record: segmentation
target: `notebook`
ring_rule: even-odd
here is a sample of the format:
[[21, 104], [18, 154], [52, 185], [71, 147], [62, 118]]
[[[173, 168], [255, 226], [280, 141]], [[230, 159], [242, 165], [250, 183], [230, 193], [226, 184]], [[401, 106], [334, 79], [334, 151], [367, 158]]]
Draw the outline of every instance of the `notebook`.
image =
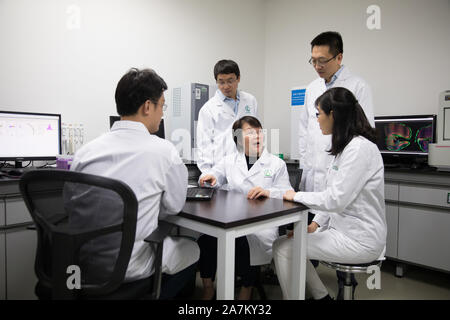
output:
[[192, 187], [187, 189], [187, 193], [186, 200], [210, 200], [212, 197], [214, 193], [214, 189], [210, 188]]

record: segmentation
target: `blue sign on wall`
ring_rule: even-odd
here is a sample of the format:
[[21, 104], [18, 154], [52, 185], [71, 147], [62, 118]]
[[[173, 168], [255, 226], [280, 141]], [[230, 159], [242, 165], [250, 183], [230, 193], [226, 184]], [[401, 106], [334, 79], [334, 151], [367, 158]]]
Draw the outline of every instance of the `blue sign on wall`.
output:
[[291, 91], [291, 106], [304, 106], [305, 102], [305, 99], [306, 89], [296, 89]]

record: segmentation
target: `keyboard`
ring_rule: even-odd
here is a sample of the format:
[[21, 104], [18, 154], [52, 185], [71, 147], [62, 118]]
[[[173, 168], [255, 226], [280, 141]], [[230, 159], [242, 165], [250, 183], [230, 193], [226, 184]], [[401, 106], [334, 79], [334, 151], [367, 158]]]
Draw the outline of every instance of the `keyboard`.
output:
[[194, 188], [188, 188], [187, 190], [187, 194], [186, 199], [189, 200], [207, 200], [211, 199], [214, 192], [214, 189], [208, 188], [192, 187]]

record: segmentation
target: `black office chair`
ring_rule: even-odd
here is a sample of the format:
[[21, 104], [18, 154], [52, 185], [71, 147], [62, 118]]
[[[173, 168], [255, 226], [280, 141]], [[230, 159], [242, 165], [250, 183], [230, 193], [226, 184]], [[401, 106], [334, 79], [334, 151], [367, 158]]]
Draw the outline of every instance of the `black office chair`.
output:
[[[20, 190], [37, 229], [38, 241], [35, 264], [35, 270], [38, 280], [36, 287], [36, 294], [41, 299], [121, 299], [158, 298], [160, 290], [163, 241], [173, 226], [164, 222], [145, 240], [153, 246], [156, 253], [155, 272], [150, 278], [124, 283], [124, 279], [135, 240], [138, 204], [133, 191], [123, 182], [108, 178], [83, 173], [59, 170], [34, 170], [26, 173], [20, 179]], [[79, 274], [75, 273], [78, 266]]]
[[297, 168], [294, 170], [289, 170], [288, 172], [291, 185], [293, 188], [295, 192], [301, 191], [300, 190], [300, 186], [303, 169]]

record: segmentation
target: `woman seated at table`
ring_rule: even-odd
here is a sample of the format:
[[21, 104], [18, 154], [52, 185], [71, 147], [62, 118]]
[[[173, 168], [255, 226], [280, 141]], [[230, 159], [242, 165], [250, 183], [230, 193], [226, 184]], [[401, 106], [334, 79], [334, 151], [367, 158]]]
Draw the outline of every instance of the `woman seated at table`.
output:
[[[383, 253], [386, 241], [386, 229], [384, 187], [384, 168], [382, 158], [376, 144], [376, 132], [370, 125], [361, 107], [352, 92], [344, 88], [336, 87], [325, 92], [315, 102], [318, 113], [318, 122], [323, 135], [331, 135], [331, 145], [330, 154], [336, 156], [329, 168], [326, 179], [326, 190], [322, 192], [299, 192], [287, 191], [283, 199], [302, 203], [311, 208], [330, 212], [330, 221], [327, 230], [317, 231], [317, 224], [313, 228], [312, 233], [308, 233], [306, 258], [311, 259], [350, 264], [368, 263], [378, 259]], [[289, 299], [293, 239], [289, 235], [275, 241], [273, 249], [276, 269], [284, 298]], [[306, 262], [306, 284], [315, 299], [331, 299], [326, 290], [311, 262]]]
[[[264, 138], [261, 124], [257, 118], [250, 116], [246, 116], [233, 123], [233, 138], [236, 145], [236, 152], [225, 157], [207, 174], [201, 176], [199, 180], [200, 187], [206, 182], [210, 183], [213, 187], [222, 187], [227, 190], [239, 191], [246, 194], [248, 199], [256, 199], [262, 197], [270, 197], [281, 198], [287, 190], [292, 190], [289, 180], [288, 172], [284, 161], [269, 153], [264, 147]], [[259, 272], [259, 265], [271, 263], [273, 242], [278, 236], [278, 228], [275, 227], [235, 239], [235, 252], [236, 274], [242, 278], [242, 285], [238, 299], [250, 299], [252, 287]], [[204, 289], [203, 294], [203, 299], [213, 299], [215, 292], [213, 280], [214, 281], [217, 264], [217, 239], [207, 235], [202, 235], [198, 240], [200, 251], [199, 267]]]

